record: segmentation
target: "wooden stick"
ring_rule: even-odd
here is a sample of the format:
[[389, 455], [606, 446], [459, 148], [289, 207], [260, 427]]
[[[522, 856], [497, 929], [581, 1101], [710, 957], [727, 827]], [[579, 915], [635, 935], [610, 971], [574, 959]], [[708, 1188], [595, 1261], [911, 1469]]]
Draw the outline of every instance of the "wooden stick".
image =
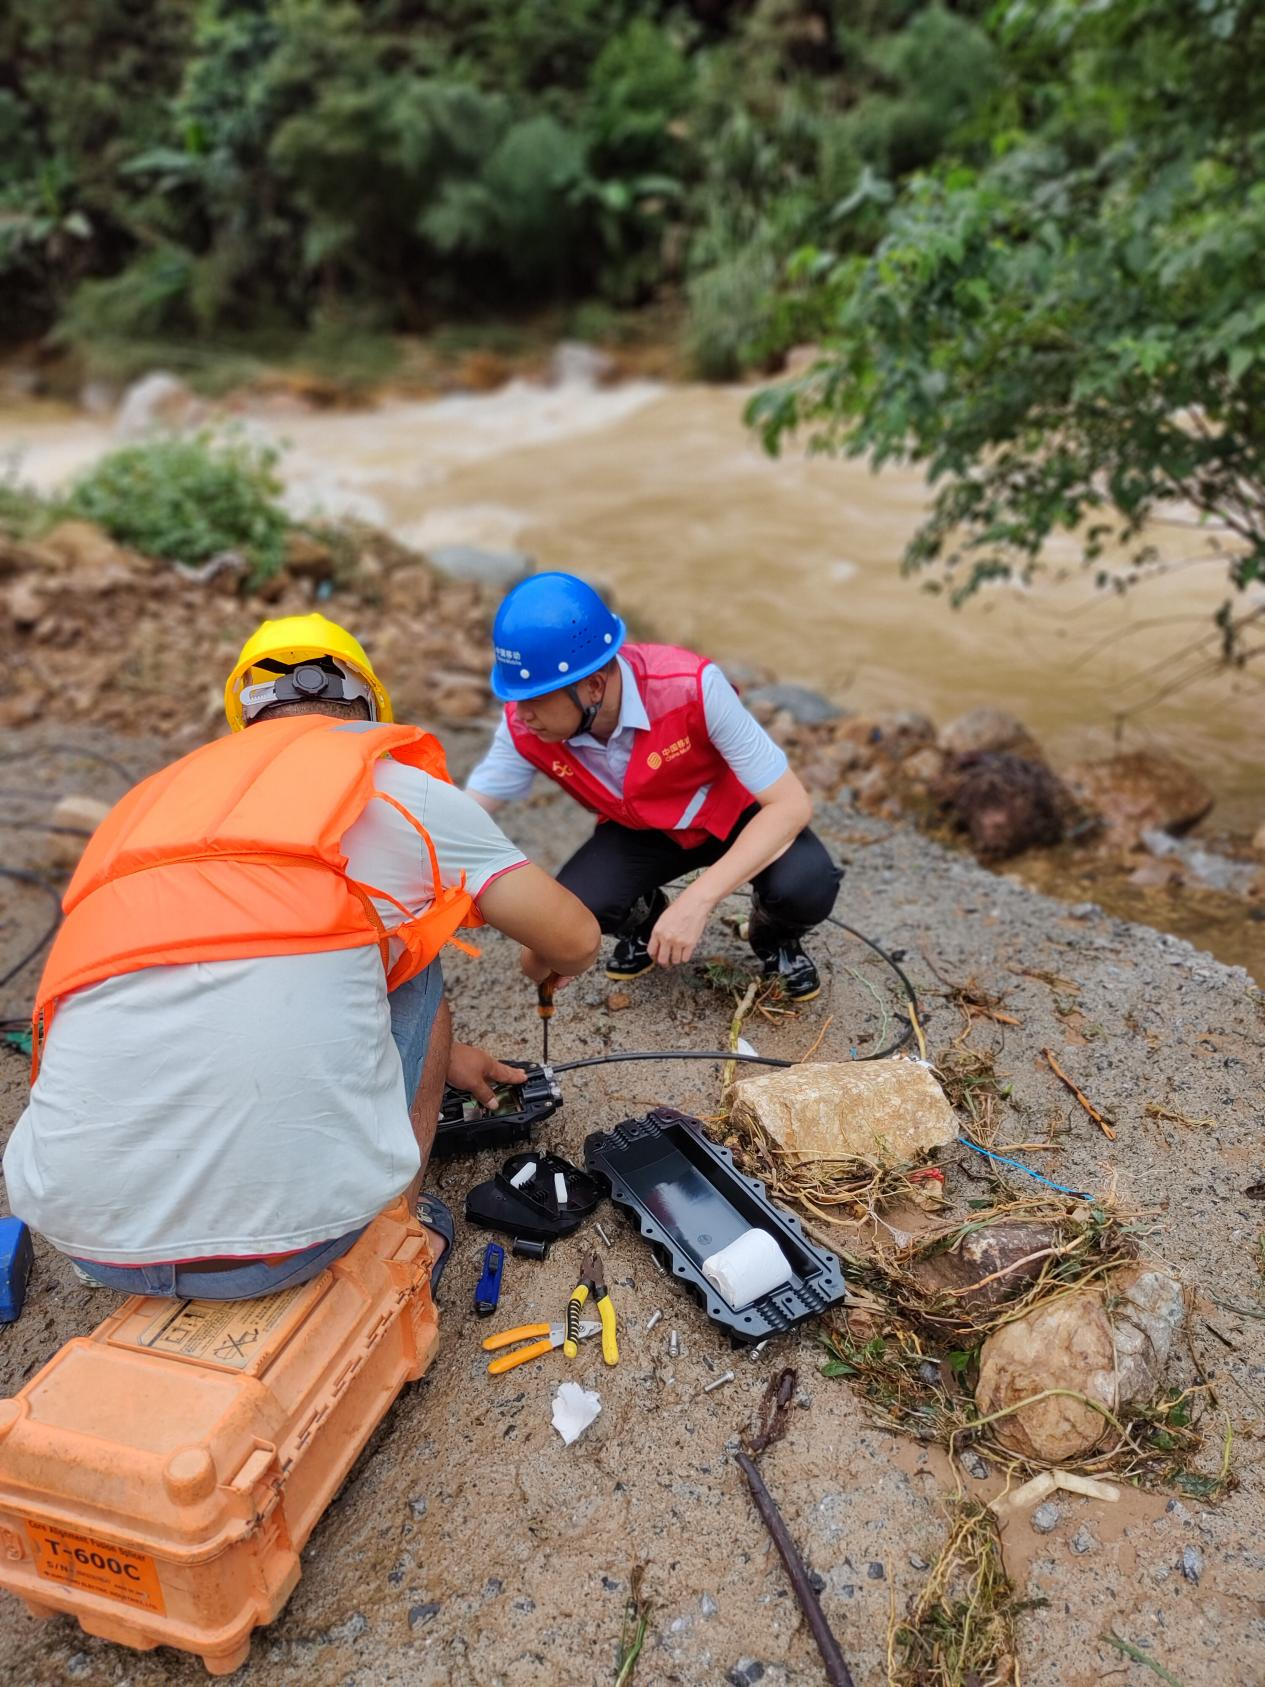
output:
[[829, 1687], [854, 1687], [853, 1679], [834, 1635], [825, 1616], [802, 1559], [779, 1510], [752, 1459], [740, 1449], [736, 1458], [750, 1489], [754, 1503], [772, 1538], [788, 1574], [798, 1602], [808, 1622], [824, 1663]]
[[1062, 1070], [1050, 1049], [1044, 1048], [1042, 1053], [1053, 1072], [1070, 1091], [1084, 1110], [1098, 1126], [1107, 1138], [1114, 1141], [1117, 1135], [1110, 1121], [1095, 1107], [1067, 1074]]

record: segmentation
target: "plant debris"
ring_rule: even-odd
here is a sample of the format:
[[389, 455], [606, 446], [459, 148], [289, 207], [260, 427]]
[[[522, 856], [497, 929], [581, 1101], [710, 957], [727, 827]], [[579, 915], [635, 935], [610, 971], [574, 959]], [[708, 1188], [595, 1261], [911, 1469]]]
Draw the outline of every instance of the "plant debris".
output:
[[1019, 1600], [1005, 1571], [995, 1519], [986, 1507], [973, 1499], [961, 1499], [950, 1514], [947, 1539], [918, 1593], [910, 1598], [904, 1619], [890, 1615], [888, 1637], [888, 1682], [895, 1687], [1019, 1687], [1015, 1617], [1022, 1610], [1043, 1606], [1044, 1600]]
[[1051, 1050], [1045, 1047], [1041, 1052], [1052, 1071], [1069, 1090], [1082, 1108], [1098, 1126], [1105, 1136], [1114, 1141], [1117, 1136], [1112, 1121], [1094, 1106], [1068, 1075], [1061, 1068]]
[[635, 1565], [630, 1574], [630, 1591], [626, 1603], [617, 1660], [614, 1687], [627, 1687], [630, 1683], [647, 1634], [651, 1609], [649, 1601], [644, 1598], [642, 1589], [645, 1565]]

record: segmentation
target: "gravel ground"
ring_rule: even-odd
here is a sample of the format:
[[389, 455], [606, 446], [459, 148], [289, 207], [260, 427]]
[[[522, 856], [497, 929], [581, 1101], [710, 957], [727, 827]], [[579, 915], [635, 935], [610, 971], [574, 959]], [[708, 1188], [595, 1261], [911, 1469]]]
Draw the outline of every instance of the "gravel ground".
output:
[[[470, 1298], [485, 1237], [461, 1227], [442, 1297], [443, 1348], [430, 1374], [396, 1403], [307, 1547], [300, 1585], [279, 1620], [257, 1636], [243, 1678], [265, 1687], [610, 1684], [630, 1570], [641, 1562], [654, 1616], [635, 1681], [707, 1687], [727, 1681], [813, 1685], [824, 1680], [816, 1652], [730, 1456], [770, 1375], [785, 1363], [799, 1369], [799, 1410], [763, 1468], [810, 1565], [859, 1687], [884, 1681], [888, 1608], [902, 1610], [938, 1549], [953, 1478], [940, 1455], [874, 1431], [845, 1383], [820, 1377], [816, 1329], [807, 1328], [752, 1359], [730, 1351], [693, 1303], [673, 1289], [617, 1211], [606, 1209], [608, 1283], [621, 1321], [622, 1364], [610, 1372], [590, 1350], [571, 1368], [558, 1356], [488, 1380]], [[1259, 1113], [1265, 1062], [1265, 1017], [1252, 980], [1171, 937], [1042, 898], [916, 836], [827, 808], [819, 827], [849, 866], [838, 913], [906, 958], [923, 1000], [930, 1047], [943, 1048], [961, 1027], [936, 975], [1000, 992], [1018, 1027], [989, 1027], [1014, 1096], [1002, 1133], [1010, 1141], [1054, 1140], [1058, 1151], [1030, 1157], [1063, 1183], [1102, 1190], [1155, 1215], [1153, 1246], [1202, 1297], [1196, 1327], [1222, 1410], [1234, 1421], [1239, 1489], [1220, 1507], [1131, 1493], [1115, 1508], [1063, 1495], [1045, 1534], [1025, 1515], [1007, 1526], [1006, 1559], [1023, 1592], [1048, 1602], [1020, 1619], [1024, 1687], [1147, 1686], [1157, 1676], [1098, 1640], [1109, 1629], [1152, 1655], [1185, 1687], [1265, 1682], [1265, 1554], [1257, 1453], [1265, 1406], [1263, 1326], [1214, 1302], [1262, 1308], [1256, 1258], [1261, 1210], [1243, 1192], [1263, 1175]], [[610, 1010], [604, 979], [578, 981], [552, 1022], [555, 1059], [613, 1048], [714, 1047], [725, 1035], [730, 1006], [693, 971], [637, 982], [630, 1009]], [[201, 1664], [170, 1651], [134, 1655], [83, 1635], [68, 1618], [41, 1624], [0, 1595], [0, 1650], [13, 1683], [143, 1687], [203, 1680]], [[716, 1068], [683, 1063], [600, 1068], [571, 1077], [549, 1144], [578, 1161], [586, 1133], [663, 1101], [706, 1115], [718, 1104]], [[799, 1055], [831, 1019], [820, 1052], [836, 1059], [882, 1030], [872, 987], [894, 1006], [884, 977], [853, 940], [830, 928], [814, 944], [830, 975], [827, 993], [796, 1018], [749, 1031], [763, 1051]], [[11, 1393], [71, 1335], [89, 1329], [116, 1301], [83, 1288], [41, 1243], [26, 1313], [0, 1340], [0, 1387]], [[506, 944], [492, 936], [479, 963], [458, 956], [447, 970], [459, 1032], [510, 1055], [538, 1049], [539, 1026]], [[507, 1261], [502, 1311], [514, 1322], [560, 1315], [592, 1227], [545, 1262]], [[551, 797], [520, 810], [511, 829], [540, 860], [554, 866], [584, 833], [583, 817]], [[551, 1394], [565, 1374], [601, 1390], [604, 1411], [580, 1443], [565, 1450], [549, 1425]], [[19, 783], [115, 794], [118, 781], [100, 764], [35, 757]], [[34, 892], [0, 884], [0, 946], [14, 959], [45, 915]], [[1045, 1046], [1119, 1127], [1114, 1144], [1101, 1136], [1040, 1059]], [[452, 1203], [496, 1165], [492, 1155], [439, 1167], [436, 1185]], [[0, 1137], [24, 1105], [23, 1062], [0, 1054]], [[153, 742], [76, 737], [145, 772], [165, 753]], [[950, 1195], [969, 1199], [981, 1168], [963, 1149], [945, 1155]], [[1148, 1100], [1215, 1123], [1188, 1130], [1144, 1118]], [[9, 865], [39, 861], [43, 837], [21, 831]], [[742, 948], [719, 924], [707, 951], [739, 961]], [[0, 1012], [21, 1012], [32, 981], [28, 975], [7, 990]], [[702, 1386], [732, 1366], [737, 1380], [705, 1397]], [[39, 731], [11, 738], [13, 750], [53, 741]], [[962, 1474], [966, 1488], [989, 1493], [997, 1481]], [[1075, 994], [1031, 975], [1041, 971], [1078, 984]], [[469, 762], [475, 739], [463, 736], [453, 762]], [[680, 1357], [668, 1358], [669, 1330], [679, 1331]]]

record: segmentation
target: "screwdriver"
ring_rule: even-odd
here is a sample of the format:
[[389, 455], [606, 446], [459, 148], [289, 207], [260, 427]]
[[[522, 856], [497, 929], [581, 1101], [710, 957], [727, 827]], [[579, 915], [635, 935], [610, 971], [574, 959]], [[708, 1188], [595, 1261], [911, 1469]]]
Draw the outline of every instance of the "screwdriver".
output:
[[554, 1012], [554, 992], [558, 982], [558, 974], [550, 972], [537, 986], [538, 1013], [542, 1023], [542, 1064], [547, 1066], [549, 1062], [549, 1022]]

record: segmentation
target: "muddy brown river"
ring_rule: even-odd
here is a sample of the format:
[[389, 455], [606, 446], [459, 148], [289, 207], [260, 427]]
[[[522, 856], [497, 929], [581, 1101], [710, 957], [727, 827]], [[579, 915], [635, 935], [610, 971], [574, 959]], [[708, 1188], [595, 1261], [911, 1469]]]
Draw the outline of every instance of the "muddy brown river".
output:
[[[1058, 761], [1109, 749], [1117, 741], [1170, 748], [1196, 766], [1220, 797], [1213, 824], [1253, 831], [1265, 816], [1260, 747], [1261, 678], [1214, 671], [1166, 697], [1156, 696], [1177, 673], [1173, 655], [1202, 634], [1224, 593], [1224, 564], [1197, 565], [1209, 548], [1204, 534], [1178, 525], [1156, 533], [1166, 555], [1192, 564], [1121, 597], [1096, 592], [1069, 540], [1050, 560], [1070, 574], [1043, 578], [1033, 590], [994, 586], [958, 612], [900, 573], [898, 558], [928, 496], [919, 474], [797, 455], [771, 462], [741, 424], [745, 389], [632, 383], [612, 388], [509, 386], [494, 394], [386, 404], [368, 413], [255, 414], [246, 423], [288, 443], [283, 468], [296, 509], [355, 513], [384, 523], [412, 543], [461, 542], [526, 549], [543, 565], [585, 573], [616, 588], [621, 605], [658, 632], [726, 659], [743, 658], [824, 690], [852, 709], [915, 708], [942, 722], [974, 704], [996, 702], [1021, 716]], [[23, 474], [44, 486], [55, 485], [115, 442], [109, 422], [29, 407], [0, 413], [0, 459], [19, 457]]]

